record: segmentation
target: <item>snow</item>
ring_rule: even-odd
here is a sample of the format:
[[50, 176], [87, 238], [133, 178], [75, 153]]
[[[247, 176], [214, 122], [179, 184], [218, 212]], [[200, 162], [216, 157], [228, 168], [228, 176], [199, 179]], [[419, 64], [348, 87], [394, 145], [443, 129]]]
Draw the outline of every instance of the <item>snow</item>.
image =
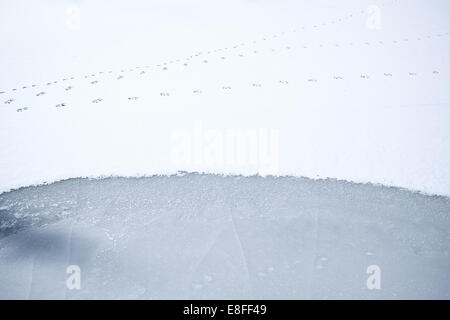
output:
[[[0, 11], [2, 52], [0, 62], [0, 99], [0, 191], [76, 177], [133, 176], [175, 173], [180, 170], [226, 174], [263, 174], [304, 176], [312, 178], [333, 178], [398, 186], [431, 194], [450, 195], [449, 83], [449, 1], [393, 1], [365, 3], [358, 1], [343, 1], [338, 5], [333, 1], [215, 1], [133, 1], [125, 3], [117, 1], [76, 2], [67, 1], [42, 1], [35, 3], [20, 1], [2, 1]], [[209, 159], [202, 153], [211, 143], [228, 154], [226, 146], [219, 141], [229, 129], [262, 131], [263, 136], [257, 143], [268, 146], [267, 159], [258, 157], [256, 162], [222, 162], [220, 157]], [[182, 143], [191, 151], [179, 159], [172, 156], [181, 143], [176, 137], [180, 133], [191, 139]], [[376, 5], [380, 13], [380, 29], [371, 26], [370, 5]], [[74, 5], [80, 13], [79, 29], [72, 11], [65, 12]], [[204, 136], [194, 141], [196, 129], [200, 127]]]
[[[450, 298], [449, 260], [450, 132], [450, 18], [450, 2], [443, 0], [389, 0], [383, 1], [333, 0], [239, 0], [221, 1], [143, 0], [51, 1], [1, 0], [0, 13], [0, 298], [323, 298]], [[72, 264], [82, 268], [82, 290], [68, 290], [66, 268]], [[367, 270], [382, 269], [382, 290], [367, 290]]]
[[[158, 176], [143, 178], [71, 179], [44, 186], [24, 188], [0, 195], [0, 299], [21, 299], [311, 299], [450, 299], [449, 198], [424, 195], [401, 189], [331, 180], [314, 180], [303, 178], [255, 177], [184, 174], [176, 176]], [[381, 290], [369, 290], [366, 286], [367, 268], [374, 265], [381, 269]], [[80, 290], [68, 290], [66, 268], [70, 265], [79, 266], [81, 273]]]

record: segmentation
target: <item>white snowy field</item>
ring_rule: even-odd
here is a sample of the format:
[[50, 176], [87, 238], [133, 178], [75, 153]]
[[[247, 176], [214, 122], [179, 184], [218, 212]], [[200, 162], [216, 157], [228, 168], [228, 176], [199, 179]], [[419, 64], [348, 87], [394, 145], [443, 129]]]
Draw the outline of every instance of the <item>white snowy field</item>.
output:
[[[187, 174], [169, 177], [161, 176], [142, 178], [111, 178], [100, 180], [72, 179], [44, 186], [25, 188], [0, 195], [0, 299], [279, 299], [450, 299], [450, 215], [450, 198], [424, 195], [401, 189], [328, 180], [313, 180], [302, 178], [251, 177]], [[70, 290], [67, 285], [69, 265], [80, 267], [79, 289]], [[366, 283], [372, 272], [371, 265], [380, 269], [380, 288], [370, 290]]]
[[[73, 177], [130, 176], [175, 173], [179, 170], [195, 172], [290, 175], [378, 183], [422, 191], [431, 194], [450, 195], [450, 78], [449, 59], [450, 3], [444, 0], [380, 1], [196, 1], [42, 1], [1, 0], [0, 5], [0, 191]], [[253, 160], [226, 160], [239, 146], [226, 144], [226, 135], [233, 130], [243, 135], [255, 132]]]
[[[229, 0], [141, 0], [58, 0], [0, 0], [0, 299], [183, 298], [267, 298], [286, 299], [317, 298], [450, 299], [450, 37], [449, 0], [397, 0], [377, 1], [347, 0]], [[81, 267], [81, 289], [69, 290], [66, 285], [68, 265]], [[381, 289], [370, 290], [366, 285], [370, 265], [381, 269]]]

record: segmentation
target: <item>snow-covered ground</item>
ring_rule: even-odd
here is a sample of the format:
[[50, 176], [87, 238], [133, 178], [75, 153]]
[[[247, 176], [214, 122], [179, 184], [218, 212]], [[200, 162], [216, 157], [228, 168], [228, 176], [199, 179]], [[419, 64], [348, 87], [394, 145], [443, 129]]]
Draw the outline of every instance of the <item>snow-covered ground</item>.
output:
[[[370, 182], [403, 187], [433, 194], [450, 195], [450, 78], [449, 59], [450, 3], [444, 0], [386, 1], [245, 1], [241, 0], [225, 1], [41, 1], [1, 0], [0, 5], [0, 41], [2, 45], [0, 64], [0, 158], [0, 191], [67, 178], [117, 175], [128, 176], [175, 173], [179, 170], [220, 173], [297, 175], [318, 178], [330, 177], [360, 182]], [[229, 154], [220, 137], [232, 129], [262, 131], [257, 142], [269, 149], [254, 162], [221, 161], [221, 155], [207, 158], [205, 149], [211, 144]], [[181, 156], [174, 155], [180, 146], [187, 150]], [[73, 10], [65, 11], [74, 6], [79, 10], [79, 23]]]
[[[198, 297], [351, 298], [449, 298], [450, 94], [450, 2], [446, 0], [310, 0], [190, 0], [77, 0], [0, 0], [0, 192], [72, 178], [121, 176], [130, 178], [95, 180], [76, 179], [0, 194], [0, 297], [73, 298], [110, 297], [169, 298]], [[72, 262], [83, 269], [83, 290], [67, 291], [61, 284], [61, 268]], [[372, 263], [383, 269], [383, 290], [366, 290], [364, 270]], [[169, 176], [180, 171], [233, 175], [227, 178], [214, 175]]]

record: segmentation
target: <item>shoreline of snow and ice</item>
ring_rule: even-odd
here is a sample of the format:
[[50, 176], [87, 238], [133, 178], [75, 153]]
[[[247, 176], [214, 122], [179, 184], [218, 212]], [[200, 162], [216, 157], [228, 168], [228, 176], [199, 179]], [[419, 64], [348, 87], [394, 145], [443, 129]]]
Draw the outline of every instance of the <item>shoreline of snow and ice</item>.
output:
[[60, 179], [42, 181], [25, 185], [12, 186], [7, 189], [0, 189], [0, 195], [22, 190], [23, 189], [42, 187], [71, 180], [96, 180], [100, 181], [106, 179], [143, 179], [163, 177], [169, 178], [174, 177], [178, 177], [188, 175], [209, 175], [226, 178], [252, 178], [256, 177], [261, 178], [280, 179], [305, 179], [313, 181], [322, 182], [332, 181], [346, 184], [345, 183], [364, 186], [365, 185], [384, 188], [391, 188], [408, 192], [415, 194], [432, 197], [437, 197], [450, 198], [450, 194], [444, 194], [428, 192], [418, 189], [412, 189], [405, 187], [396, 185], [379, 183], [370, 181], [355, 181], [330, 177], [313, 177], [288, 174], [281, 175], [271, 174], [264, 175], [256, 173], [243, 174], [238, 172], [223, 173], [202, 171], [194, 171], [190, 172], [184, 171], [177, 171], [179, 172], [167, 173], [141, 174], [129, 175], [116, 175], [80, 176], [73, 177], [71, 176], [59, 178]]

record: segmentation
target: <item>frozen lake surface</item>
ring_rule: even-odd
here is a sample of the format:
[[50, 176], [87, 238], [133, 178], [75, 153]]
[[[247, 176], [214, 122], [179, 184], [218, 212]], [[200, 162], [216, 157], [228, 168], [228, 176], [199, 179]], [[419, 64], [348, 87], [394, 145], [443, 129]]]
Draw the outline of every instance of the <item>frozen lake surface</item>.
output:
[[[0, 298], [25, 299], [135, 298], [140, 299], [217, 299], [228, 298], [275, 299], [380, 298], [393, 299], [450, 298], [450, 198], [424, 195], [397, 188], [330, 180], [316, 180], [288, 177], [251, 177], [196, 174], [181, 174], [176, 176], [158, 176], [142, 178], [71, 179], [47, 185], [23, 188], [0, 195]], [[78, 265], [81, 271], [81, 289], [69, 290], [65, 284], [68, 277], [66, 270], [69, 265]], [[367, 268], [375, 264], [381, 271], [380, 290], [370, 290], [366, 287]]]

